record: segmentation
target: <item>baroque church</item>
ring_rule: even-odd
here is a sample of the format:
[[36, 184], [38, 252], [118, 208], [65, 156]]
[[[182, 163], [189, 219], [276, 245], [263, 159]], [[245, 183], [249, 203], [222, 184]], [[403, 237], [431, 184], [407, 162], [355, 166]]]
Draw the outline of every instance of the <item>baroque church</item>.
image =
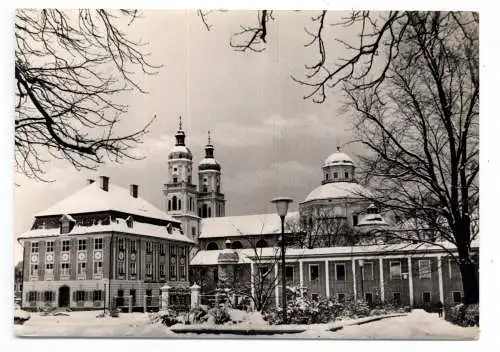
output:
[[[29, 309], [48, 307], [69, 307], [73, 309], [99, 309], [116, 306], [125, 311], [160, 309], [161, 289], [166, 286], [182, 291], [195, 284], [201, 286], [202, 295], [223, 287], [235, 290], [239, 287], [253, 297], [259, 288], [258, 280], [270, 272], [281, 273], [281, 263], [276, 260], [281, 238], [281, 222], [277, 213], [233, 216], [225, 216], [225, 198], [222, 192], [222, 168], [215, 158], [215, 149], [209, 134], [204, 157], [197, 166], [198, 174], [197, 186], [193, 179], [193, 155], [186, 142], [186, 136], [180, 120], [174, 145], [168, 154], [166, 183], [163, 188], [164, 209], [159, 209], [140, 196], [139, 185], [131, 184], [128, 190], [111, 182], [107, 176], [101, 176], [98, 183], [91, 179], [85, 187], [36, 215], [31, 229], [17, 237], [23, 248], [23, 278], [22, 307]], [[459, 266], [449, 254], [455, 250], [451, 243], [421, 244], [386, 243], [369, 239], [370, 232], [391, 230], [391, 220], [369, 201], [371, 192], [356, 181], [356, 164], [347, 154], [338, 150], [326, 158], [322, 166], [323, 176], [318, 185], [299, 204], [299, 211], [288, 213], [284, 239], [287, 243], [285, 277], [287, 287], [294, 285], [314, 297], [330, 297], [340, 301], [352, 298], [374, 303], [388, 301], [398, 305], [423, 306], [440, 302], [451, 305], [461, 301], [463, 295]], [[272, 303], [280, 306], [282, 284], [279, 279], [272, 291]], [[306, 241], [298, 244], [293, 240], [297, 237]], [[478, 252], [477, 242], [471, 250]]]

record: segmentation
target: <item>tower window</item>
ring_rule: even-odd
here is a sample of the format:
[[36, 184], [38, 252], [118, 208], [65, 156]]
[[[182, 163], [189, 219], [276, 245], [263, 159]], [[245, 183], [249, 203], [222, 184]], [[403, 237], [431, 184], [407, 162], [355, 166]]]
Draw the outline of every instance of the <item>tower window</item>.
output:
[[168, 203], [168, 211], [172, 210], [171, 209], [171, 201], [169, 198]]
[[353, 222], [353, 226], [356, 226], [358, 223], [358, 215], [354, 215], [352, 216]]
[[178, 178], [177, 177], [173, 177], [173, 183], [177, 183], [178, 182]]
[[178, 201], [178, 209], [181, 210], [182, 208], [181, 204], [182, 205], [180, 198]]
[[328, 180], [329, 179], [329, 175], [327, 172], [325, 175], [325, 179]]
[[349, 178], [349, 172], [345, 172], [345, 178]]
[[177, 168], [173, 168], [173, 171], [176, 172], [177, 170]]
[[338, 173], [336, 172], [333, 173], [333, 178], [336, 179], [338, 178]]
[[177, 210], [177, 197], [175, 196], [173, 196], [172, 201], [172, 210], [175, 210], [173, 211]]
[[208, 192], [208, 187], [205, 185], [203, 185], [202, 188], [202, 192]]

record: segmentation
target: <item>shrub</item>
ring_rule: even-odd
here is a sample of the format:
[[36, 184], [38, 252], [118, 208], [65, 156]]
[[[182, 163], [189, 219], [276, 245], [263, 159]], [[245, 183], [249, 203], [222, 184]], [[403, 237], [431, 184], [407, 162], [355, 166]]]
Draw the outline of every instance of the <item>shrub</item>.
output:
[[453, 324], [465, 327], [474, 326], [479, 326], [479, 304], [474, 304], [467, 306], [463, 304], [459, 304], [446, 310], [445, 315], [445, 319]]
[[157, 313], [153, 313], [149, 315], [150, 320], [154, 323], [158, 322], [169, 327], [176, 324], [180, 322], [177, 316], [177, 313], [173, 310], [169, 309], [167, 310], [163, 310]]
[[120, 309], [118, 308], [112, 308], [110, 311], [110, 316], [113, 317], [119, 317]]
[[208, 313], [214, 318], [214, 323], [218, 325], [231, 321], [231, 318], [228, 309], [226, 305], [221, 305], [221, 306], [210, 309]]
[[196, 308], [192, 308], [189, 313], [189, 316], [192, 323], [196, 324], [206, 322], [208, 319], [208, 310], [202, 307], [198, 307]]

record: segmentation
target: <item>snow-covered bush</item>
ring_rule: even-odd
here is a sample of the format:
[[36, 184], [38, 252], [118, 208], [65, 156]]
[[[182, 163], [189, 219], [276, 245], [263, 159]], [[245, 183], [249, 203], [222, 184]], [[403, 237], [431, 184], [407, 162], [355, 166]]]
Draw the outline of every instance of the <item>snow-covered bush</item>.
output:
[[204, 323], [209, 319], [208, 310], [203, 307], [199, 307], [195, 308], [192, 308], [189, 313], [189, 317], [191, 322], [194, 324]]
[[213, 317], [214, 321], [215, 324], [219, 325], [231, 321], [231, 319], [228, 308], [226, 305], [220, 305], [220, 306], [210, 309], [208, 313]]
[[178, 323], [179, 323], [179, 320], [177, 314], [174, 310], [170, 309], [166, 310], [162, 310], [159, 312], [150, 314], [149, 317], [152, 323], [156, 323], [158, 322], [169, 327]]
[[479, 325], [479, 304], [473, 304], [468, 306], [463, 304], [459, 304], [446, 310], [445, 315], [445, 319], [450, 322], [457, 325], [466, 327], [471, 326]]

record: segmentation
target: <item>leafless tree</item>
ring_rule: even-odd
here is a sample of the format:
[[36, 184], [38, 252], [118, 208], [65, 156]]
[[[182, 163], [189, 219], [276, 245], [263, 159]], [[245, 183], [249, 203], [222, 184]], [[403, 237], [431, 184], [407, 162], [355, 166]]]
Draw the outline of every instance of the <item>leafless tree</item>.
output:
[[134, 89], [144, 93], [133, 74], [154, 74], [157, 68], [147, 61], [147, 54], [142, 51], [145, 43], [131, 40], [124, 30], [134, 22], [139, 14], [134, 10], [109, 11], [105, 10], [81, 10], [65, 11], [53, 9], [19, 9], [15, 17], [15, 93], [16, 97], [15, 116], [15, 154], [16, 170], [30, 178], [44, 180], [44, 164], [52, 158], [65, 159], [76, 168], [92, 169], [107, 159], [118, 162], [124, 158], [137, 158], [131, 151], [146, 132], [152, 120], [138, 130], [129, 133], [120, 131], [120, 117], [127, 112], [127, 105], [116, 103], [115, 96], [122, 91]]
[[[326, 47], [328, 12], [320, 11], [306, 30], [311, 39], [305, 46], [318, 48], [319, 58], [312, 64], [305, 64], [306, 74], [302, 77], [292, 76], [297, 83], [311, 90], [303, 97], [319, 103], [324, 102], [330, 89], [341, 87], [346, 97], [346, 111], [353, 113], [358, 140], [366, 146], [371, 155], [363, 158], [364, 169], [371, 177], [370, 181], [379, 192], [376, 200], [388, 209], [403, 213], [406, 218], [421, 218], [431, 226], [437, 226], [436, 219], [444, 219], [445, 223], [438, 226], [442, 238], [456, 245], [466, 303], [476, 303], [479, 299], [477, 268], [471, 257], [471, 242], [477, 237], [479, 216], [472, 220], [473, 214], [478, 214], [479, 194], [478, 178], [479, 168], [478, 156], [479, 152], [478, 120], [479, 108], [479, 17], [477, 13], [465, 12], [432, 12], [394, 11], [379, 13], [355, 11], [333, 25], [335, 40], [343, 45], [349, 52], [332, 63], [328, 58]], [[345, 28], [355, 28], [359, 33], [354, 43], [339, 38]], [[263, 43], [250, 40], [241, 44], [261, 51]], [[267, 33], [268, 21], [262, 21], [252, 33]]]

